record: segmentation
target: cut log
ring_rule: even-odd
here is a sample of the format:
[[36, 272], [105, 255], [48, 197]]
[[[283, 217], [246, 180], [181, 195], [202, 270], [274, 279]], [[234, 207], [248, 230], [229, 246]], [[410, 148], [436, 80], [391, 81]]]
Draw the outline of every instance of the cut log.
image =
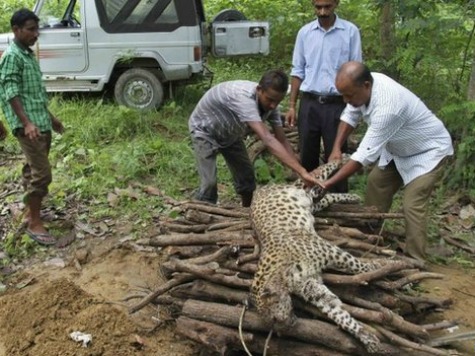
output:
[[250, 232], [235, 231], [223, 233], [224, 232], [211, 232], [204, 234], [178, 234], [160, 235], [147, 239], [143, 242], [151, 246], [162, 247], [173, 245], [179, 246], [188, 245], [214, 245], [220, 242], [235, 240], [241, 240], [250, 241], [254, 246], [254, 240], [253, 240]]
[[[185, 317], [179, 317], [177, 321], [177, 332], [186, 337], [203, 344], [209, 349], [217, 352], [223, 355], [225, 351], [232, 350], [240, 350], [243, 348], [241, 338], [237, 329], [226, 327], [212, 323], [197, 320]], [[348, 355], [337, 351], [312, 344], [308, 344], [281, 338], [275, 336], [269, 341], [267, 352], [268, 355], [303, 356], [341, 356]], [[248, 349], [252, 352], [260, 354], [263, 353], [266, 343], [266, 339], [263, 335], [249, 332], [243, 332], [242, 337]]]
[[[293, 327], [288, 330], [282, 332], [281, 336], [294, 338], [301, 341], [314, 344], [319, 344], [341, 352], [349, 353], [355, 355], [363, 355], [367, 352], [360, 343], [348, 334], [340, 330], [337, 326], [317, 320], [308, 320], [299, 318]], [[229, 327], [238, 328], [242, 307], [235, 307], [217, 303], [206, 302], [189, 299], [184, 304], [182, 311], [182, 315], [195, 319], [210, 322]], [[246, 311], [243, 323], [243, 329], [249, 331], [268, 332], [272, 327], [258, 316], [258, 314], [252, 311]]]

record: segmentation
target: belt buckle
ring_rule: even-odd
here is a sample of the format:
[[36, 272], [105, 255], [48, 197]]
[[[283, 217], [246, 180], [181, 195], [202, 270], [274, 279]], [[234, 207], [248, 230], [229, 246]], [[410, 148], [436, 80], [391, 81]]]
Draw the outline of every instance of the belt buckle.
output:
[[321, 104], [326, 104], [326, 96], [318, 96], [318, 102]]

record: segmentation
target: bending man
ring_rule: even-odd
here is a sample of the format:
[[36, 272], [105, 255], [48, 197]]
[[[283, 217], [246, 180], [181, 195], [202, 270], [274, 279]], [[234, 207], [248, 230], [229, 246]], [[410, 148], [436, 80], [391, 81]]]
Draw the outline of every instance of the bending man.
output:
[[[189, 120], [189, 127], [191, 135], [201, 183], [196, 199], [209, 202], [216, 203], [218, 198], [216, 157], [218, 153], [222, 154], [233, 176], [235, 190], [242, 197], [242, 206], [250, 206], [256, 185], [253, 166], [250, 160], [243, 140], [247, 134], [253, 131], [263, 142], [269, 152], [278, 158], [282, 163], [295, 171], [308, 186], [315, 185], [317, 181], [300, 165], [283, 131], [280, 113], [277, 107], [286, 94], [288, 86], [288, 77], [284, 72], [277, 70], [272, 70], [265, 73], [259, 83], [248, 81], [238, 80], [221, 83], [210, 89], [198, 103]], [[266, 125], [266, 120], [273, 128], [272, 134]]]
[[405, 253], [414, 258], [422, 260], [426, 257], [427, 233], [427, 215], [429, 199], [435, 184], [441, 176], [446, 157], [453, 154], [451, 137], [444, 125], [415, 94], [385, 75], [378, 73], [371, 73], [364, 64], [357, 62], [348, 62], [341, 67], [336, 78], [336, 86], [347, 104], [342, 116], [334, 146], [329, 160], [341, 159], [341, 147], [349, 135], [357, 125], [360, 117], [368, 124], [368, 129], [357, 150], [346, 165], [332, 177], [321, 184], [323, 188], [328, 189], [338, 182], [350, 176], [361, 168], [379, 160], [369, 176], [365, 204], [375, 206], [382, 212], [389, 212], [394, 194], [404, 186], [403, 209], [406, 226], [406, 236]]

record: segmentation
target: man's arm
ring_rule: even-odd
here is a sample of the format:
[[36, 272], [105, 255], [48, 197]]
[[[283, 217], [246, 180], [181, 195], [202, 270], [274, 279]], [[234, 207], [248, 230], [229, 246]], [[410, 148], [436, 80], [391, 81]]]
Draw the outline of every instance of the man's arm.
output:
[[294, 126], [296, 122], [296, 107], [299, 94], [299, 92], [302, 81], [299, 77], [293, 76], [291, 78], [291, 89], [289, 101], [289, 109], [286, 115], [286, 121], [290, 127]]
[[276, 137], [274, 137], [267, 127], [263, 122], [256, 121], [246, 122], [256, 134], [262, 141], [271, 154], [278, 158], [282, 163], [296, 172], [301, 178], [307, 186], [313, 186], [319, 182], [307, 172], [304, 167], [302, 167], [294, 155], [288, 152], [284, 145], [279, 142]]
[[37, 126], [34, 125], [29, 119], [24, 109], [23, 104], [19, 96], [15, 96], [9, 101], [12, 109], [23, 125], [25, 136], [32, 140], [36, 139], [41, 134]]
[[48, 112], [50, 116], [52, 124], [52, 127], [55, 132], [60, 134], [64, 132], [64, 127], [61, 121], [48, 110]]
[[348, 138], [350, 134], [354, 131], [354, 127], [343, 121], [340, 121], [335, 141], [330, 155], [328, 160], [331, 161], [336, 160], [340, 160], [342, 157], [341, 147], [342, 147]]
[[326, 190], [330, 189], [332, 187], [339, 182], [349, 177], [362, 168], [362, 164], [356, 161], [350, 159], [347, 163], [330, 178], [323, 182], [318, 182], [319, 185]]
[[2, 121], [0, 121], [0, 141], [4, 140], [7, 136], [7, 130]]
[[295, 153], [290, 143], [287, 138], [283, 129], [281, 126], [273, 126], [273, 132], [275, 137], [284, 147], [288, 153], [292, 155], [298, 159], [298, 157]]

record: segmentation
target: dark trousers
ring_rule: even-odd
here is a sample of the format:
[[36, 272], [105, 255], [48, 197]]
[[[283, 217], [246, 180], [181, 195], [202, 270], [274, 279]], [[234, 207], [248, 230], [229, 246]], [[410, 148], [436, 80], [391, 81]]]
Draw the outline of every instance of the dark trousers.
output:
[[217, 170], [216, 161], [218, 153], [222, 154], [233, 178], [233, 184], [236, 192], [242, 196], [252, 195], [252, 192], [256, 189], [256, 185], [253, 165], [249, 158], [244, 142], [240, 140], [228, 147], [216, 149], [211, 143], [200, 137], [192, 137], [193, 146], [198, 170], [200, 178], [200, 188], [195, 198], [199, 200], [214, 203], [218, 201], [217, 176]]
[[[300, 146], [300, 152], [301, 164], [307, 171], [311, 171], [318, 167], [320, 164], [327, 163], [329, 155], [330, 155], [334, 144], [340, 121], [340, 116], [346, 105], [344, 102], [326, 103], [321, 103], [315, 98], [306, 95], [302, 95], [300, 102], [298, 117], [298, 126]], [[333, 187], [331, 191], [334, 192], [343, 193], [348, 191], [348, 182], [346, 180], [340, 182]], [[321, 142], [323, 142], [324, 155], [321, 158]], [[342, 152], [347, 152], [347, 145], [346, 142], [342, 148]]]

